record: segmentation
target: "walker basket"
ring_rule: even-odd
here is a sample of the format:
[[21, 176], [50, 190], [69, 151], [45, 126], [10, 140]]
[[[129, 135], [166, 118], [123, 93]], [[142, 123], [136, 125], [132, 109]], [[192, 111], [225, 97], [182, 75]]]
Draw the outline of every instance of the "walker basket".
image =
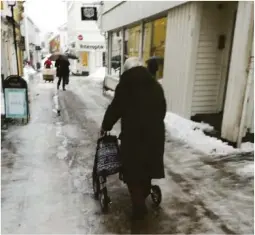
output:
[[115, 174], [119, 172], [121, 167], [120, 154], [117, 136], [105, 135], [98, 140], [97, 145], [96, 155], [95, 157], [96, 171], [98, 176], [107, 176]]

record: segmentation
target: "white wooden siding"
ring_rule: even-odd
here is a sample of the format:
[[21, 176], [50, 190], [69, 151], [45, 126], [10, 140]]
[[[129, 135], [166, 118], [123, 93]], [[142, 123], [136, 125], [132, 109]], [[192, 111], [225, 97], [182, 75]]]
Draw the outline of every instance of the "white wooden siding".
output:
[[[194, 83], [192, 101], [192, 115], [200, 113], [216, 113], [221, 111], [225, 82], [226, 80], [231, 41], [231, 34], [233, 29], [234, 11], [236, 6], [232, 3], [225, 2], [222, 9], [218, 9], [219, 2], [204, 2], [201, 20], [201, 25], [199, 39], [199, 43], [196, 61], [195, 81]], [[225, 33], [226, 39], [225, 49], [221, 50], [218, 49], [218, 36]]]
[[252, 79], [249, 93], [248, 104], [247, 108], [246, 119], [245, 132], [247, 131], [251, 133], [254, 133], [254, 45], [253, 47], [254, 42], [252, 43], [251, 56], [249, 62], [249, 77], [250, 75]]
[[240, 124], [243, 111], [244, 97], [246, 88], [247, 80], [247, 63], [252, 42], [253, 36], [254, 18], [254, 3], [252, 2], [238, 1], [238, 7], [236, 21], [236, 25], [234, 34], [234, 38], [229, 72], [228, 83], [224, 108], [221, 137], [230, 141], [235, 142], [237, 141], [239, 136], [240, 130]]
[[162, 82], [166, 97], [168, 110], [186, 118], [190, 118], [192, 94], [192, 85], [194, 80], [195, 58], [196, 60], [200, 23], [200, 11], [202, 6], [200, 2], [190, 2], [170, 10], [168, 14], [167, 23], [166, 41], [164, 65], [164, 78]]
[[[110, 31], [121, 27], [126, 26], [150, 17], [163, 12], [187, 2], [188, 1], [121, 1], [124, 3], [110, 7], [114, 9], [104, 13], [102, 17], [102, 31]], [[110, 9], [107, 5], [105, 9]], [[106, 0], [105, 3], [109, 5]]]

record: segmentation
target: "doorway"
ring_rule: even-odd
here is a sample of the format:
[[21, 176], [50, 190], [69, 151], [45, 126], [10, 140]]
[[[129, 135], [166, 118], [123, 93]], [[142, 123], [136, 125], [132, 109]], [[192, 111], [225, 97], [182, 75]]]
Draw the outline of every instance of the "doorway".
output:
[[215, 127], [215, 135], [220, 138], [222, 120], [225, 101], [231, 55], [234, 33], [237, 9], [238, 2], [203, 2], [203, 11], [202, 15], [197, 58], [195, 80], [193, 90], [191, 113], [192, 113], [191, 120], [199, 122], [205, 122]]

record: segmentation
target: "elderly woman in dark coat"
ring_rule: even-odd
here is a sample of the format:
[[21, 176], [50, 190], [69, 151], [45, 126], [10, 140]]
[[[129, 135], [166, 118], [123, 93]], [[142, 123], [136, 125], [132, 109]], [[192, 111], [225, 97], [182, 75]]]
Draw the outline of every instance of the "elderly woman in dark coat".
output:
[[144, 216], [147, 211], [145, 200], [150, 193], [151, 179], [157, 179], [164, 178], [164, 166], [163, 161], [165, 134], [164, 120], [166, 112], [166, 103], [162, 87], [151, 75], [148, 71], [136, 57], [132, 57], [127, 59], [124, 65], [124, 72], [121, 76], [119, 84], [116, 88], [115, 95], [105, 114], [102, 125], [102, 132], [110, 131], [118, 120], [121, 119], [121, 155], [123, 166], [123, 174], [124, 180], [127, 184], [131, 197], [133, 208], [133, 216], [140, 218]]

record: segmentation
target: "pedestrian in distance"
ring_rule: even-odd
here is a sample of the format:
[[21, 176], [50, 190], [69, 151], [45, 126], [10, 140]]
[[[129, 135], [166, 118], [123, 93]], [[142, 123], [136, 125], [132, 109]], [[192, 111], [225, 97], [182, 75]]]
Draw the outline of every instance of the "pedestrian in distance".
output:
[[163, 90], [161, 86], [152, 76], [137, 57], [131, 57], [126, 60], [124, 66], [124, 71], [120, 78], [120, 81], [116, 88], [114, 97], [112, 102], [107, 109], [103, 120], [100, 134], [111, 131], [116, 122], [121, 119], [121, 131], [120, 138], [121, 140], [120, 153], [123, 171], [123, 180], [127, 184], [130, 194], [132, 203], [134, 219], [142, 219], [147, 212], [145, 201], [150, 192], [151, 180], [156, 179], [164, 178], [164, 167], [163, 160], [165, 137], [165, 133], [164, 120], [166, 112], [166, 103]]
[[52, 65], [52, 63], [50, 59], [48, 58], [45, 62], [44, 64], [45, 68], [50, 69]]
[[59, 89], [62, 80], [62, 84], [63, 90], [67, 90], [65, 88], [65, 86], [69, 78], [70, 69], [69, 71], [69, 69], [70, 63], [67, 58], [62, 57], [64, 56], [59, 56], [59, 57], [56, 61], [55, 66], [57, 70], [57, 77], [59, 78], [58, 81], [57, 85], [57, 89]]

